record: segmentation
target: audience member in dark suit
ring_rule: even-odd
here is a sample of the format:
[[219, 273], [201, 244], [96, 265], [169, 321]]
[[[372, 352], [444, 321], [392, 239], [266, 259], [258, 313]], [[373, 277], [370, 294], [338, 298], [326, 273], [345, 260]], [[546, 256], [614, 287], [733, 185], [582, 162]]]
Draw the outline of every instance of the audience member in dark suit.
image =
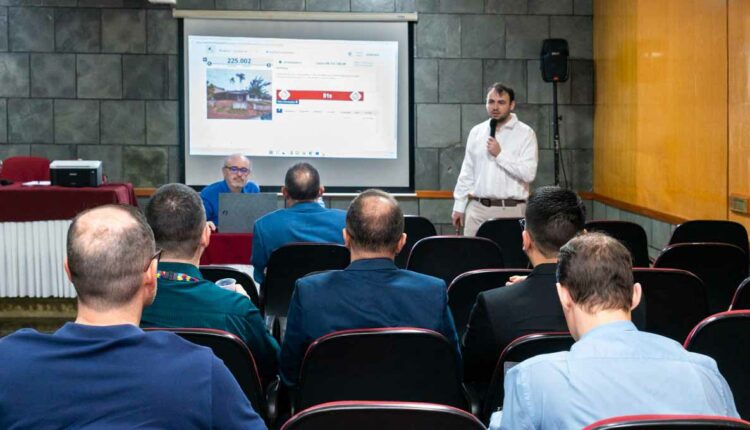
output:
[[484, 383], [488, 382], [500, 353], [511, 341], [523, 335], [543, 331], [568, 331], [556, 290], [555, 266], [559, 248], [576, 235], [583, 231], [585, 222], [585, 207], [575, 192], [557, 187], [547, 186], [536, 189], [529, 198], [525, 215], [525, 227], [522, 233], [523, 248], [534, 268], [527, 278], [514, 284], [487, 291], [478, 295], [463, 340], [463, 346], [465, 377], [467, 381]]
[[39, 333], [31, 329], [23, 329], [0, 340], [0, 358], [3, 368], [0, 374], [0, 428], [36, 429], [47, 428], [132, 428], [217, 429], [266, 429], [265, 425], [254, 411], [229, 370], [209, 349], [192, 344], [169, 332], [143, 332], [138, 326], [143, 308], [154, 300], [158, 257], [155, 247], [153, 233], [138, 210], [128, 206], [102, 206], [82, 213], [75, 218], [68, 231], [65, 271], [77, 291], [78, 313], [75, 323], [67, 323], [53, 334]]
[[240, 286], [235, 286], [240, 293], [221, 288], [203, 278], [198, 268], [201, 256], [209, 243], [211, 231], [207, 224], [200, 197], [194, 190], [184, 184], [168, 184], [159, 188], [149, 201], [145, 211], [148, 221], [154, 232], [157, 245], [164, 251], [158, 267], [158, 290], [154, 304], [144, 311], [141, 324], [145, 327], [197, 327], [218, 329], [233, 333], [242, 339], [252, 352], [265, 383], [274, 378], [277, 372], [279, 345], [267, 330], [260, 312]]
[[339, 209], [327, 209], [318, 202], [324, 192], [318, 171], [308, 163], [297, 163], [286, 172], [285, 185], [281, 190], [288, 208], [277, 210], [260, 218], [255, 224], [253, 236], [252, 260], [254, 279], [261, 284], [265, 277], [265, 270], [272, 252], [283, 245], [295, 242], [323, 242], [344, 244], [340, 231], [344, 228], [346, 213]]
[[295, 385], [306, 348], [314, 340], [329, 333], [346, 329], [388, 327], [416, 327], [430, 329], [441, 333], [458, 348], [457, 334], [447, 302], [446, 284], [440, 279], [397, 268], [393, 260], [405, 243], [403, 214], [395, 199], [388, 194], [378, 190], [367, 190], [352, 201], [346, 217], [346, 227], [343, 232], [344, 240], [351, 253], [351, 263], [346, 269], [308, 276], [297, 281], [289, 310], [287, 326], [281, 354], [281, 377], [287, 385]]

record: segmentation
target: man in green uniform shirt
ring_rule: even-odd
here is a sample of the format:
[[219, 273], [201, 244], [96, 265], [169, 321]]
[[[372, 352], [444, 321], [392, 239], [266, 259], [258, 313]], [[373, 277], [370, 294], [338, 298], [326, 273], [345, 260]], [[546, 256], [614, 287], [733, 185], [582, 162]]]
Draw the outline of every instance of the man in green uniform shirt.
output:
[[145, 211], [148, 222], [154, 232], [157, 247], [163, 249], [158, 269], [158, 287], [155, 302], [144, 311], [141, 322], [142, 327], [197, 327], [219, 329], [235, 334], [243, 340], [252, 352], [264, 382], [270, 381], [277, 373], [279, 347], [276, 341], [268, 332], [259, 311], [246, 295], [221, 288], [209, 281], [203, 279], [198, 267], [201, 256], [209, 243], [211, 231], [206, 222], [205, 214], [199, 194], [189, 187], [181, 184], [168, 184], [159, 188], [149, 201]]

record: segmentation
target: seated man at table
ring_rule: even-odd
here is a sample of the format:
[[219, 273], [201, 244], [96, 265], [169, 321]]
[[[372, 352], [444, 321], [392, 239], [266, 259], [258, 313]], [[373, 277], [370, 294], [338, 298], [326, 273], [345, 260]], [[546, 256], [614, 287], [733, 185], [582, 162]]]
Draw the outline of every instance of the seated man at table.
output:
[[168, 184], [159, 188], [149, 201], [144, 212], [154, 233], [157, 245], [163, 250], [158, 269], [158, 291], [154, 304], [144, 311], [141, 324], [145, 327], [200, 327], [218, 329], [233, 333], [242, 339], [252, 352], [264, 381], [267, 382], [275, 376], [277, 369], [279, 347], [276, 341], [268, 332], [259, 311], [246, 295], [224, 289], [203, 278], [198, 267], [202, 253], [209, 244], [210, 232], [198, 194], [188, 186], [180, 184]]
[[74, 219], [68, 230], [65, 270], [77, 293], [78, 310], [75, 322], [69, 322], [52, 334], [23, 329], [0, 340], [0, 359], [4, 368], [0, 375], [0, 428], [34, 429], [49, 428], [116, 428], [233, 429], [242, 428], [259, 430], [267, 428], [252, 408], [237, 382], [221, 360], [215, 357], [209, 349], [192, 344], [170, 332], [145, 332], [138, 328], [142, 310], [153, 301], [156, 290], [157, 253], [152, 232], [141, 213], [133, 207], [108, 205], [85, 211]]
[[381, 190], [367, 190], [354, 199], [349, 208], [343, 233], [344, 240], [351, 253], [351, 263], [346, 269], [307, 276], [297, 281], [289, 309], [286, 333], [282, 347], [280, 373], [285, 385], [296, 385], [304, 353], [311, 342], [322, 336], [335, 331], [360, 328], [396, 327], [416, 327], [434, 330], [444, 335], [455, 347], [459, 355], [457, 333], [447, 301], [447, 287], [442, 279], [401, 269], [394, 264], [394, 258], [405, 244], [404, 219], [402, 211], [393, 197]]
[[341, 232], [345, 224], [346, 213], [338, 209], [326, 209], [319, 204], [319, 198], [324, 194], [324, 188], [321, 184], [319, 172], [311, 164], [302, 162], [294, 165], [286, 172], [285, 183], [281, 190], [288, 208], [278, 210], [264, 216], [256, 221], [253, 234], [252, 260], [255, 281], [262, 283], [265, 278], [265, 270], [272, 251], [284, 245], [295, 242], [322, 242], [343, 244]]
[[219, 202], [219, 194], [226, 193], [259, 193], [259, 188], [254, 182], [249, 181], [252, 171], [252, 165], [249, 159], [243, 155], [239, 154], [234, 154], [229, 156], [224, 160], [222, 168], [223, 180], [216, 182], [205, 187], [200, 194], [205, 210], [207, 221], [214, 226], [218, 226]]
[[726, 381], [719, 372], [715, 361], [706, 356], [686, 351], [679, 343], [663, 336], [639, 331], [631, 321], [631, 310], [637, 306], [641, 298], [641, 285], [633, 283], [631, 254], [619, 241], [603, 234], [593, 233], [575, 237], [560, 249], [557, 267], [557, 290], [570, 333], [576, 340], [570, 351], [540, 355], [527, 360], [510, 369], [505, 378], [503, 411], [493, 414], [490, 429], [579, 429], [601, 419], [622, 415], [663, 414], [715, 415], [738, 417], [732, 393]]

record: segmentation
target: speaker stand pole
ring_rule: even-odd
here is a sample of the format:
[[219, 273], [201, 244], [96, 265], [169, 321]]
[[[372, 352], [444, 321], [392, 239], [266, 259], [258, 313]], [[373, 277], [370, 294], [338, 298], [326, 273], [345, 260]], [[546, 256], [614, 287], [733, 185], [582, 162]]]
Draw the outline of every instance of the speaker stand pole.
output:
[[553, 80], [553, 116], [554, 120], [553, 125], [553, 140], [554, 162], [554, 183], [556, 186], [560, 186], [560, 143], [559, 126], [558, 105], [558, 90], [557, 86], [558, 84], [557, 80]]

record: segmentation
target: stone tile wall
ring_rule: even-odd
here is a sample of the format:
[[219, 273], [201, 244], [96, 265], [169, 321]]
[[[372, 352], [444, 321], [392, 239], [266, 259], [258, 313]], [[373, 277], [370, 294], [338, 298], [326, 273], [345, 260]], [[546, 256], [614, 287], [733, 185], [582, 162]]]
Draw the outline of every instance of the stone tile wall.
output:
[[[182, 163], [178, 158], [178, 120], [177, 23], [167, 7], [151, 5], [145, 0], [0, 0], [0, 159], [13, 155], [42, 155], [51, 159], [80, 158], [103, 159], [105, 172], [112, 181], [126, 180], [144, 188], [177, 180]], [[517, 115], [536, 130], [540, 147], [540, 169], [534, 186], [553, 183], [552, 128], [552, 85], [541, 81], [539, 54], [543, 38], [565, 37], [571, 45], [570, 80], [560, 86], [561, 133], [565, 171], [572, 187], [580, 191], [592, 189], [593, 103], [592, 0], [178, 0], [178, 9], [213, 9], [358, 12], [419, 12], [415, 35], [416, 189], [452, 189], [461, 166], [466, 136], [473, 125], [485, 119], [484, 90], [493, 81], [504, 81], [517, 89]], [[423, 200], [416, 205], [420, 213], [438, 223], [448, 222], [451, 201]]]

